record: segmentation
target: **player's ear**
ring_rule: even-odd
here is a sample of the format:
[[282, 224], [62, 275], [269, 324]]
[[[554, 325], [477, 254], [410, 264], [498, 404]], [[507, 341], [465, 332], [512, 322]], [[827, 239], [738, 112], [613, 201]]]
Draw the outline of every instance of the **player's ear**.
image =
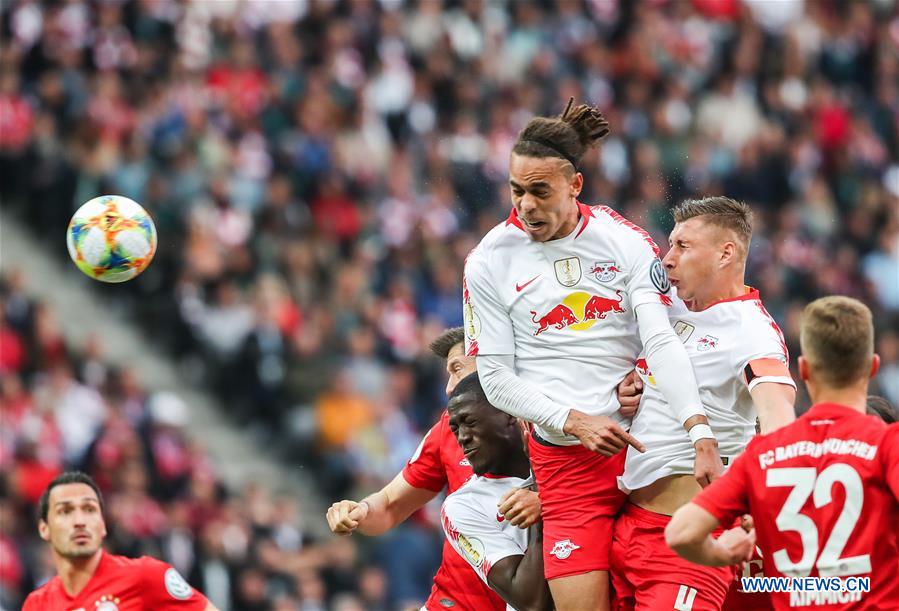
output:
[[49, 542], [50, 538], [50, 531], [49, 526], [45, 520], [40, 519], [38, 524], [39, 530], [39, 534], [42, 540]]
[[800, 355], [797, 360], [799, 378], [806, 382], [809, 378], [809, 364], [807, 360], [804, 356]]
[[573, 176], [569, 185], [570, 187], [570, 193], [571, 197], [577, 198], [580, 194], [582, 190], [583, 186], [583, 174], [579, 172], [575, 172], [574, 176]]
[[881, 361], [879, 354], [874, 353], [872, 357], [872, 362], [870, 371], [869, 378], [874, 378], [879, 370]]
[[731, 241], [726, 241], [723, 245], [720, 256], [720, 262], [722, 266], [728, 264], [732, 262], [736, 256], [736, 247], [735, 243]]

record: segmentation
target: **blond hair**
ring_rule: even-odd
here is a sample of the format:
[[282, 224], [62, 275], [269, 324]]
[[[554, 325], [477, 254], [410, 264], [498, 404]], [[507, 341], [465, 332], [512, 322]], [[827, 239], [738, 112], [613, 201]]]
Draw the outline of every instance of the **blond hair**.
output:
[[724, 196], [713, 196], [697, 200], [693, 199], [686, 200], [674, 208], [672, 212], [675, 222], [679, 223], [695, 217], [700, 217], [705, 221], [717, 227], [733, 231], [737, 235], [743, 259], [747, 255], [752, 235], [753, 219], [751, 208], [746, 204]]
[[829, 296], [814, 301], [807, 305], [803, 312], [800, 327], [800, 342], [802, 354], [808, 362], [816, 377], [821, 383], [834, 388], [843, 388], [869, 376], [874, 348], [874, 335], [872, 314], [869, 308], [858, 300], [843, 296]]

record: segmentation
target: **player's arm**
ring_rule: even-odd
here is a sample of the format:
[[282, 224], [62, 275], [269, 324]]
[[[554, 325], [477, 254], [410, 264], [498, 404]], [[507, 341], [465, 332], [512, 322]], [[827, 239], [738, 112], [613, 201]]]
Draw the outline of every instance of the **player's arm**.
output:
[[725, 532], [717, 539], [710, 536], [719, 525], [718, 519], [707, 510], [691, 502], [677, 510], [665, 530], [665, 537], [667, 545], [683, 558], [697, 564], [713, 567], [731, 566], [751, 559], [756, 540], [754, 528], [748, 532], [741, 527], [736, 527]]
[[398, 473], [395, 478], [380, 490], [366, 497], [358, 502], [350, 500], [342, 500], [332, 504], [327, 513], [327, 521], [332, 532], [341, 535], [349, 535], [356, 531], [369, 536], [378, 536], [390, 530], [405, 520], [415, 511], [421, 508], [436, 496], [440, 492], [411, 486], [405, 479], [402, 473]]
[[527, 549], [523, 555], [508, 556], [496, 562], [487, 575], [488, 585], [502, 597], [504, 601], [519, 611], [540, 611], [553, 609], [552, 600], [549, 588], [543, 574], [543, 555], [542, 522], [538, 522], [529, 528]]
[[796, 417], [794, 407], [796, 392], [795, 387], [784, 384], [768, 382], [757, 384], [750, 392], [758, 414], [761, 434], [767, 434], [789, 424], [794, 421]]
[[767, 342], [768, 352], [758, 353], [738, 365], [741, 376], [751, 395], [758, 414], [761, 434], [767, 434], [794, 421], [795, 385], [788, 368], [787, 359], [778, 339], [772, 335], [770, 327], [764, 326], [756, 330], [751, 327], [744, 329], [744, 336], [752, 338], [758, 337], [758, 342]]
[[717, 441], [712, 431], [698, 392], [698, 387], [690, 360], [684, 347], [671, 328], [666, 308], [658, 301], [641, 302], [636, 308], [638, 327], [647, 362], [652, 370], [657, 385], [670, 407], [689, 435], [696, 453], [694, 475], [701, 485], [705, 486], [722, 474], [724, 469], [718, 450]]
[[720, 525], [731, 526], [737, 517], [749, 512], [749, 489], [751, 485], [748, 467], [750, 456], [754, 456], [751, 444], [725, 474], [707, 487], [689, 503], [677, 510], [664, 531], [667, 545], [682, 557], [695, 563], [711, 566], [726, 566], [749, 560], [755, 545], [755, 529], [745, 530], [739, 527], [727, 531], [715, 540], [710, 534]]

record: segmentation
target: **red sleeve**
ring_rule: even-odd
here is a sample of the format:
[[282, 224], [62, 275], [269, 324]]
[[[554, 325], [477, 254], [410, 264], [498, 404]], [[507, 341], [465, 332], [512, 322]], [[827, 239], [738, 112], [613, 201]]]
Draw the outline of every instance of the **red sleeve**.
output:
[[145, 608], [164, 611], [173, 610], [181, 610], [202, 611], [206, 609], [208, 602], [204, 595], [190, 586], [184, 578], [171, 565], [150, 557], [142, 557], [140, 561], [140, 569], [142, 573], [143, 591], [143, 600]]
[[899, 423], [895, 423], [890, 425], [881, 442], [881, 457], [884, 467], [884, 475], [887, 486], [892, 492], [894, 499], [899, 500]]
[[749, 447], [740, 455], [723, 476], [712, 483], [691, 501], [711, 513], [723, 527], [730, 528], [736, 518], [749, 512], [749, 489], [751, 484], [748, 471], [749, 461], [755, 459]]
[[39, 600], [40, 594], [37, 592], [32, 592], [26, 599], [22, 608], [22, 611], [39, 611], [44, 607]]
[[408, 484], [416, 488], [439, 492], [447, 485], [448, 480], [441, 456], [441, 450], [440, 443], [443, 438], [442, 428], [446, 426], [446, 412], [443, 416], [427, 433], [416, 451], [407, 463], [403, 470], [403, 475]]

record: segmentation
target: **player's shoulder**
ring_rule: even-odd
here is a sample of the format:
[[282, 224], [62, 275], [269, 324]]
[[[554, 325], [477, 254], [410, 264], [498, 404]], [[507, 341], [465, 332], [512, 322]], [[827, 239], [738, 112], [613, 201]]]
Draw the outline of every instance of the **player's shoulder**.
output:
[[59, 587], [59, 583], [60, 577], [54, 576], [53, 578], [29, 594], [26, 598], [23, 605], [23, 611], [27, 611], [47, 609], [52, 607], [52, 602], [54, 598], [53, 593], [57, 591]]
[[520, 222], [513, 208], [509, 216], [489, 230], [469, 255], [469, 260], [473, 257], [487, 257], [495, 251], [512, 248], [518, 248], [528, 243], [529, 239]]
[[603, 204], [588, 206], [594, 222], [600, 230], [607, 234], [607, 238], [618, 242], [628, 248], [636, 248], [642, 250], [649, 248], [655, 256], [659, 256], [660, 252], [659, 247], [645, 229], [624, 216], [610, 206]]

